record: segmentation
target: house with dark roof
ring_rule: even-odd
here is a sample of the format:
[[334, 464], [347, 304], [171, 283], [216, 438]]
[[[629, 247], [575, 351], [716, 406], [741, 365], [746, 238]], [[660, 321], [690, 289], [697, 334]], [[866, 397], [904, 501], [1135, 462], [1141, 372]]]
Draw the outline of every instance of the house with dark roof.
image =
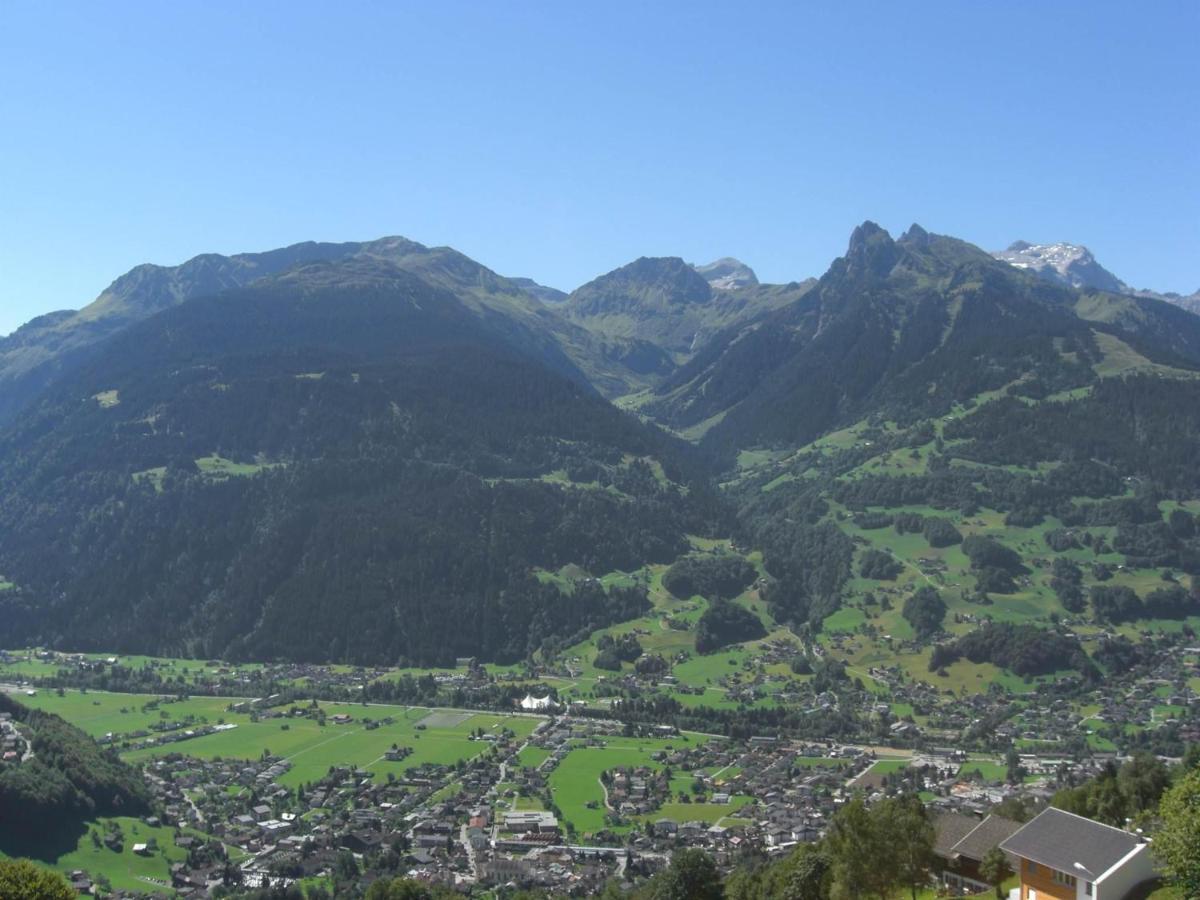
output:
[[984, 857], [1022, 827], [1020, 823], [997, 815], [989, 815], [982, 820], [955, 812], [945, 812], [934, 820], [936, 838], [934, 851], [940, 862], [938, 876], [943, 885], [953, 890], [968, 893], [978, 893], [990, 890], [991, 886], [983, 878], [980, 871]]
[[1001, 848], [1018, 862], [1016, 868], [1020, 877], [1020, 887], [1014, 892], [1015, 900], [1124, 900], [1136, 887], [1156, 877], [1149, 844], [1135, 834], [1051, 807], [1045, 810], [1001, 843]]

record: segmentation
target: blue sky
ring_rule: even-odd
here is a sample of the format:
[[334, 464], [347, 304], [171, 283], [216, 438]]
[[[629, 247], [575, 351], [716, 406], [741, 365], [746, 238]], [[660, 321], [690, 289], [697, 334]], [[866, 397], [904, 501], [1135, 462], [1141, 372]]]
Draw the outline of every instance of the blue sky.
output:
[[1195, 61], [1200, 3], [921, 3], [453, 3], [50, 3], [9, 0], [0, 37], [0, 334], [40, 312], [86, 304], [112, 279], [139, 262], [177, 263], [197, 253], [262, 250], [306, 239], [353, 240], [399, 233], [428, 244], [450, 244], [506, 275], [527, 275], [565, 290], [641, 255], [679, 255], [691, 261], [737, 255], [772, 282], [821, 274], [856, 224], [870, 217], [896, 233], [912, 222], [995, 249], [1017, 238], [1084, 242], [1113, 271], [1134, 285], [1189, 292], [1200, 287], [1200, 86]]

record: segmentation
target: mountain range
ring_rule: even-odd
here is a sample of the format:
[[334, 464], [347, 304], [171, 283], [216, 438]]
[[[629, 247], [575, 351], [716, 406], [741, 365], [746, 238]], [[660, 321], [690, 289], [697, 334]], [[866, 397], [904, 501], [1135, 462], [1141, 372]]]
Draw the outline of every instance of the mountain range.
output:
[[[1200, 490], [1187, 450], [1200, 431], [1200, 318], [1160, 298], [1131, 293], [1091, 260], [1023, 245], [1001, 257], [914, 225], [898, 238], [865, 221], [822, 278], [771, 286], [733, 258], [695, 267], [676, 257], [640, 258], [565, 294], [523, 278], [506, 278], [449, 248], [429, 248], [397, 236], [364, 243], [304, 244], [262, 254], [202, 256], [176, 267], [139, 266], [80, 311], [43, 315], [0, 342], [0, 578], [0, 646], [27, 643], [185, 655], [431, 664], [470, 654], [507, 662], [556, 651], [604, 626], [645, 613], [646, 585], [549, 578], [566, 567], [589, 573], [629, 572], [682, 559], [704, 537], [727, 537], [761, 550], [775, 619], [815, 629], [842, 600], [855, 550], [829, 506], [863, 504], [868, 492], [908, 491], [928, 505], [984, 503], [1037, 516], [1070, 497], [1119, 495], [1130, 478], [1186, 498]], [[847, 470], [813, 469], [815, 440], [866, 426], [922, 459], [920, 479], [901, 484], [856, 472], [864, 447]], [[1020, 470], [983, 487], [961, 476], [966, 465]], [[774, 459], [770, 492], [743, 463], [747, 454]]]

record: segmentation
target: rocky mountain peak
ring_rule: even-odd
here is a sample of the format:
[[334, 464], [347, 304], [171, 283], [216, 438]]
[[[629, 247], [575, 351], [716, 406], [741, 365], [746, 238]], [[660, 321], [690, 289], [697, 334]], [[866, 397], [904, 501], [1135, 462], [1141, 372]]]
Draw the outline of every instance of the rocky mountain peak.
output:
[[732, 257], [723, 257], [715, 261], [704, 265], [693, 265], [694, 270], [705, 278], [712, 287], [717, 290], [730, 290], [747, 287], [751, 287], [759, 284], [756, 274], [749, 266]]
[[851, 236], [845, 257], [848, 274], [868, 274], [881, 277], [888, 275], [902, 253], [888, 232], [876, 223], [869, 220], [855, 228]]
[[900, 238], [898, 242], [918, 247], [926, 247], [930, 243], [931, 237], [929, 233], [917, 223], [913, 223], [904, 233]]
[[1018, 268], [1029, 270], [1047, 280], [1076, 288], [1087, 288], [1122, 293], [1130, 291], [1124, 282], [1100, 265], [1087, 247], [1064, 242], [1036, 244], [1021, 240], [1010, 245], [1006, 250], [993, 253], [995, 257]]

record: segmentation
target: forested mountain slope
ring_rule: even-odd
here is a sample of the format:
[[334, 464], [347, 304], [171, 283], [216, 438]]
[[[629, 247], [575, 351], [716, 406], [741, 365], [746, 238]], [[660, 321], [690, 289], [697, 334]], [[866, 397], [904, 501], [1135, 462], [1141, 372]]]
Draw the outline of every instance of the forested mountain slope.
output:
[[897, 241], [871, 222], [855, 230], [846, 255], [836, 261], [811, 291], [783, 308], [726, 331], [655, 389], [655, 397], [642, 410], [677, 429], [702, 429], [705, 444], [724, 453], [754, 445], [799, 446], [836, 427], [853, 423], [870, 412], [881, 412], [902, 421], [946, 413], [953, 405], [1020, 379], [1045, 396], [1095, 383], [1110, 337], [1152, 363], [1187, 369], [1200, 368], [1200, 320], [1159, 301], [1099, 293], [1082, 294], [1050, 284], [997, 260], [970, 244], [913, 227]]
[[619, 362], [606, 358], [601, 343], [544, 307], [542, 300], [555, 293], [532, 282], [506, 279], [449, 247], [430, 248], [401, 237], [388, 237], [368, 242], [327, 243], [307, 242], [267, 252], [226, 256], [205, 253], [177, 266], [140, 265], [116, 280], [90, 304], [78, 311], [65, 310], [41, 316], [0, 341], [0, 423], [7, 421], [47, 387], [100, 352], [107, 341], [134, 324], [187, 300], [237, 288], [301, 265], [360, 257], [385, 261], [459, 294], [478, 307], [521, 320], [529, 331], [538, 332], [543, 343], [559, 343], [596, 386], [610, 394], [619, 394], [643, 382]]
[[90, 304], [78, 311], [64, 310], [39, 317], [0, 341], [0, 421], [7, 421], [45, 387], [86, 360], [107, 339], [135, 323], [187, 299], [243, 285], [256, 278], [274, 274], [292, 266], [316, 260], [339, 259], [356, 253], [362, 245], [353, 243], [335, 244], [308, 242], [264, 253], [244, 254], [227, 257], [211, 253], [198, 256], [178, 266], [140, 265], [117, 279]]
[[113, 338], [99, 355], [53, 389], [0, 435], [0, 571], [19, 587], [0, 594], [0, 645], [39, 640], [76, 647], [325, 660], [443, 662], [461, 654], [515, 660], [538, 646], [635, 613], [645, 605], [644, 592], [596, 587], [565, 598], [530, 576], [533, 567], [585, 561], [604, 571], [672, 560], [686, 546], [685, 533], [709, 531], [721, 516], [685, 446], [613, 408], [588, 385], [569, 355], [520, 313], [507, 314], [493, 298], [441, 288], [463, 273], [438, 264], [419, 278], [410, 264], [359, 254], [339, 261], [312, 263], [218, 296], [192, 300], [159, 313]]
[[[1159, 300], [1058, 287], [1003, 263], [967, 243], [912, 227], [899, 241], [866, 222], [815, 288], [794, 303], [724, 332], [659, 386], [638, 411], [690, 436], [721, 458], [726, 491], [739, 507], [740, 541], [760, 551], [769, 579], [762, 592], [775, 618], [860, 666], [897, 664], [915, 678], [967, 655], [973, 664], [993, 663], [1024, 674], [1045, 674], [1056, 666], [1096, 672], [1060, 627], [1095, 635], [1114, 622], [1177, 621], [1200, 613], [1200, 595], [1181, 584], [1176, 574], [1200, 575], [1200, 550], [1192, 520], [1200, 493], [1200, 471], [1191, 459], [1200, 428], [1200, 320]], [[929, 644], [949, 635], [964, 637], [961, 653], [954, 644], [932, 657]], [[967, 634], [992, 621], [1019, 628]], [[1030, 649], [1024, 656], [1008, 652], [1014, 643]]]
[[[731, 259], [700, 272], [677, 259], [642, 259], [547, 305], [524, 282], [504, 278], [455, 251], [389, 238], [283, 268], [239, 287], [176, 302], [96, 343], [0, 433], [0, 646], [43, 642], [69, 648], [182, 655], [433, 664], [468, 655], [503, 661], [604, 653], [595, 641], [645, 626], [665, 651], [700, 652], [753, 633], [823, 648], [865, 665], [900, 663], [912, 675], [1029, 646], [1012, 670], [1040, 675], [1055, 655], [1096, 673], [1070, 635], [1158, 619], [1176, 625], [1198, 603], [1176, 574], [1200, 575], [1200, 472], [1192, 459], [1200, 434], [1200, 319], [1158, 300], [1054, 285], [961, 241], [912, 227], [898, 241], [868, 222], [816, 284], [762, 285]], [[734, 596], [664, 596], [656, 581], [672, 562], [702, 568], [717, 546], [754, 579]], [[625, 391], [641, 422], [603, 399]], [[871, 639], [847, 651], [844, 628]]]

